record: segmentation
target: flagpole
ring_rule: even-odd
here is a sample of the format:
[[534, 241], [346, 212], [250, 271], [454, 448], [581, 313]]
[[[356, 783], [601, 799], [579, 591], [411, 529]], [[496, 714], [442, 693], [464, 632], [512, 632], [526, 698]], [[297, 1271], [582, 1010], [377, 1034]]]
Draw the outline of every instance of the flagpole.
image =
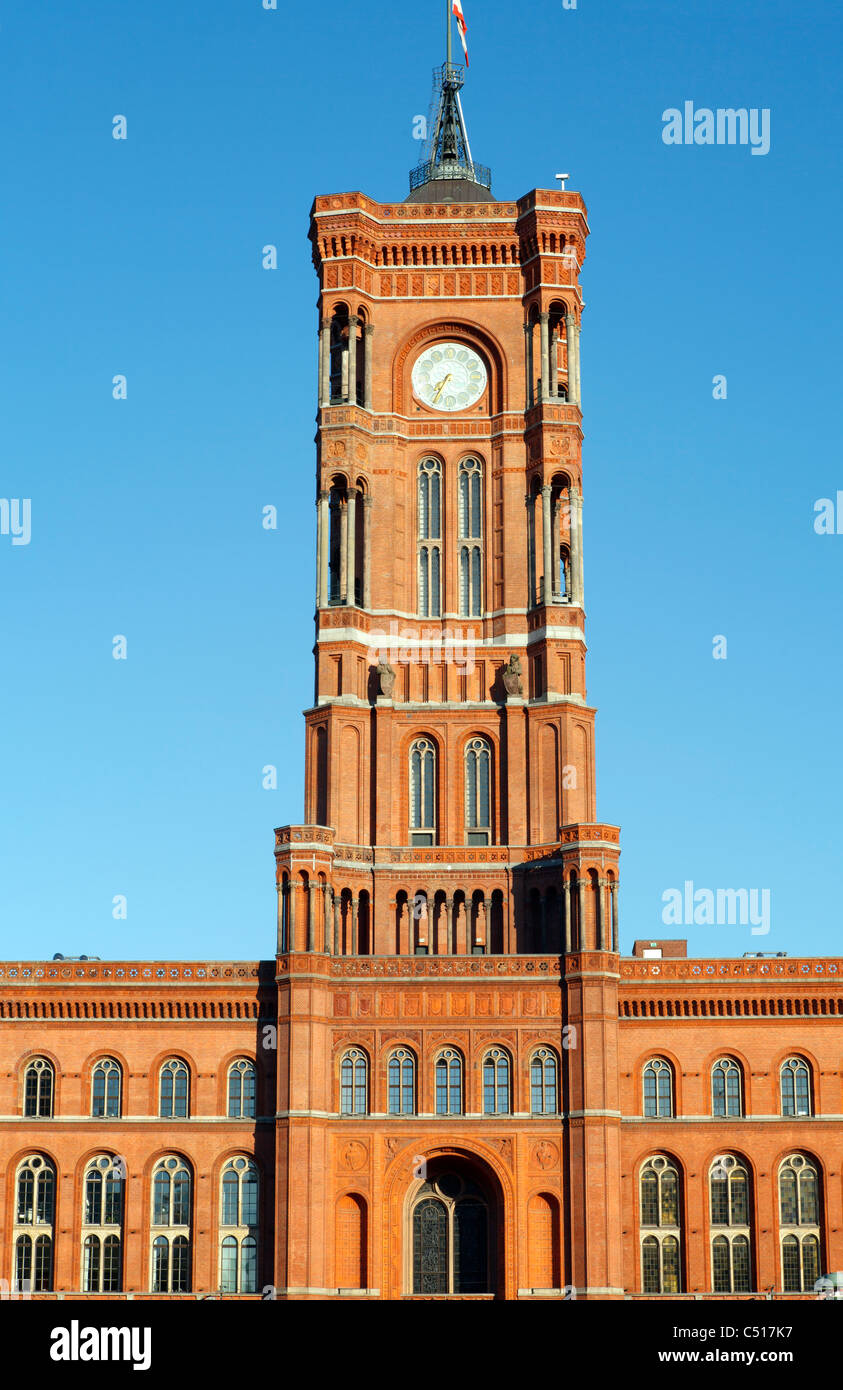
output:
[[447, 50], [447, 63], [450, 67], [452, 60], [452, 45], [451, 22], [451, 12], [450, 10], [451, 0], [445, 0], [446, 18]]

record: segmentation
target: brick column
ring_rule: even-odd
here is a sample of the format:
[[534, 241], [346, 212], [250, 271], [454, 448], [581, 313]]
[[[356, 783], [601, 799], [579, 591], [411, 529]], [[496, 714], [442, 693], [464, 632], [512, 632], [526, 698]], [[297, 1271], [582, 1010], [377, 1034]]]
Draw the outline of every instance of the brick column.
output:
[[549, 395], [550, 369], [549, 330], [549, 316], [548, 312], [542, 312], [539, 317], [540, 327], [541, 371], [541, 385], [540, 400], [547, 400]]
[[571, 1270], [570, 1281], [576, 1287], [578, 1297], [600, 1300], [623, 1297], [623, 1244], [618, 1235], [623, 1228], [621, 1199], [620, 1114], [618, 1064], [618, 972], [589, 968], [587, 973], [568, 973], [564, 979], [569, 1027], [575, 1029], [576, 1044], [562, 1051], [563, 1063], [568, 1072], [569, 1138], [567, 1154], [567, 1190], [569, 1194]]
[[359, 321], [358, 316], [351, 314], [348, 321], [348, 378], [347, 399], [350, 404], [356, 404], [357, 395], [356, 391], [357, 375], [357, 328]]
[[543, 552], [543, 571], [542, 596], [544, 604], [550, 604], [553, 593], [553, 580], [551, 506], [551, 487], [546, 483], [542, 488], [542, 530]]
[[319, 494], [318, 505], [317, 563], [317, 607], [324, 607], [328, 605], [329, 597], [329, 555], [330, 527], [329, 494], [323, 491]]
[[371, 411], [373, 407], [372, 401], [373, 341], [374, 326], [367, 323], [364, 327], [364, 408]]
[[329, 319], [324, 319], [321, 324], [320, 333], [320, 356], [319, 360], [320, 368], [319, 407], [330, 405], [330, 340], [331, 324]]
[[574, 403], [579, 403], [576, 368], [575, 324], [573, 315], [569, 313], [566, 317], [566, 345], [568, 389], [568, 401]]
[[346, 569], [346, 603], [352, 607], [356, 601], [355, 585], [356, 543], [356, 489], [349, 487], [346, 514], [346, 551], [345, 555]]
[[559, 340], [558, 327], [556, 324], [552, 330], [550, 338], [550, 375], [549, 388], [551, 399], [558, 399], [558, 346]]
[[362, 565], [363, 569], [362, 582], [362, 604], [367, 610], [371, 608], [371, 580], [372, 564], [371, 541], [371, 520], [372, 496], [367, 493], [362, 496], [363, 514], [363, 550]]

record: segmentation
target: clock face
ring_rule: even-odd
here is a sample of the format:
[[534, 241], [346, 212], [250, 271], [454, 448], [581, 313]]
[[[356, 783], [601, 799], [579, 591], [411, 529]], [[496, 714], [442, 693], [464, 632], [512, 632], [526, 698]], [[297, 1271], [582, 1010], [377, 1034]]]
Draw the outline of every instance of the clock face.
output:
[[412, 372], [412, 384], [416, 398], [436, 410], [456, 412], [468, 409], [480, 399], [486, 387], [487, 377], [485, 366], [476, 352], [460, 343], [443, 341], [431, 345], [416, 359]]

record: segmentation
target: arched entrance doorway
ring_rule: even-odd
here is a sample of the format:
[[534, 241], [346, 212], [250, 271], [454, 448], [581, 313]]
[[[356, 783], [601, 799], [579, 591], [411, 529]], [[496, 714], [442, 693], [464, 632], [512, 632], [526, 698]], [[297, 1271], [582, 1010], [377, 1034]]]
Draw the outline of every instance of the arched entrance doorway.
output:
[[497, 1237], [497, 1203], [485, 1178], [473, 1165], [454, 1157], [443, 1157], [429, 1163], [425, 1176], [410, 1196], [408, 1216], [409, 1272], [409, 1291], [415, 1295], [450, 1295], [489, 1294], [495, 1292], [495, 1260]]

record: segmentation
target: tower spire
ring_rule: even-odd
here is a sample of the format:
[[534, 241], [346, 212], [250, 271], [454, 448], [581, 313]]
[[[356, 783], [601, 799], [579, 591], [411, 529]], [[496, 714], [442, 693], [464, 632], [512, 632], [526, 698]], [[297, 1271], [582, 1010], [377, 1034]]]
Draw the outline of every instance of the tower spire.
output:
[[433, 99], [431, 105], [432, 119], [429, 124], [429, 134], [421, 161], [410, 173], [410, 193], [407, 201], [458, 202], [488, 201], [491, 189], [491, 170], [473, 161], [459, 94], [465, 79], [464, 66], [452, 62], [452, 0], [446, 0], [446, 62], [433, 72]]

